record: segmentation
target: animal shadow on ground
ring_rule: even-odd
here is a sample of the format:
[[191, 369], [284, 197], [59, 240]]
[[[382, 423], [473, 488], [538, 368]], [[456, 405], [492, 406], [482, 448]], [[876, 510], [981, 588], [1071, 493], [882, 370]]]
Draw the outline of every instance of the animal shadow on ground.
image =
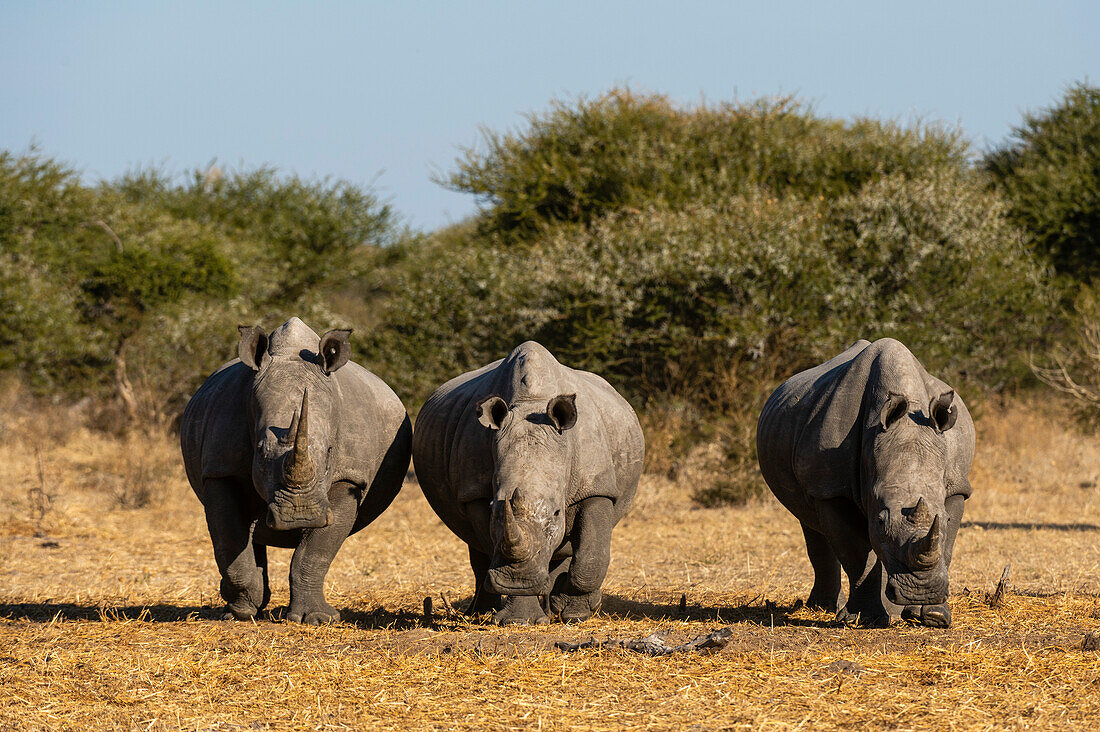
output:
[[111, 621], [140, 620], [152, 622], [181, 622], [191, 620], [208, 620], [220, 618], [222, 607], [192, 605], [184, 606], [163, 604], [124, 606], [106, 606], [60, 602], [43, 602], [39, 603], [0, 603], [0, 618], [48, 623], [56, 619], [67, 621]]
[[362, 630], [407, 630], [419, 628], [431, 628], [434, 623], [425, 619], [423, 614], [409, 611], [397, 610], [390, 610], [384, 607], [379, 607], [369, 610], [341, 610], [341, 621], [352, 625]]
[[985, 530], [1008, 530], [1013, 529], [1036, 530], [1048, 530], [1072, 532], [1100, 531], [1100, 525], [1088, 523], [1051, 523], [1017, 522], [975, 521], [962, 521], [960, 528], [979, 528]]
[[[162, 623], [182, 622], [196, 620], [220, 620], [223, 613], [222, 605], [173, 605], [165, 604], [118, 606], [56, 602], [35, 603], [0, 603], [0, 618], [46, 623], [56, 620], [114, 622], [131, 620]], [[402, 630], [429, 626], [421, 615], [409, 612], [387, 610], [383, 607], [367, 611], [342, 610], [341, 614], [344, 621], [363, 629], [385, 629]], [[283, 606], [263, 611], [257, 619], [260, 623], [284, 620], [287, 608]]]
[[786, 605], [780, 605], [758, 596], [743, 604], [734, 606], [698, 605], [687, 604], [683, 610], [676, 604], [664, 604], [633, 600], [613, 595], [605, 595], [600, 610], [602, 614], [632, 619], [665, 620], [681, 620], [713, 622], [724, 624], [745, 623], [776, 627], [830, 627], [836, 624], [832, 619], [822, 621], [795, 617], [791, 615], [802, 607], [801, 601]]
[[[650, 620], [687, 620], [727, 624], [748, 623], [766, 626], [828, 627], [832, 622], [790, 617], [802, 604], [781, 605], [759, 598], [737, 606], [689, 605], [681, 612], [679, 605], [639, 601], [613, 595], [605, 595], [599, 612], [605, 616]], [[56, 620], [114, 622], [131, 620], [160, 623], [183, 622], [197, 620], [219, 620], [223, 612], [222, 606], [161, 604], [117, 606], [48, 601], [37, 603], [0, 603], [0, 619], [48, 623]], [[441, 613], [438, 608], [430, 621], [422, 613], [406, 610], [393, 610], [382, 607], [365, 610], [341, 609], [341, 621], [363, 630], [405, 630], [436, 627], [440, 623], [458, 619], [472, 628], [482, 625], [490, 626], [489, 613], [480, 617], [468, 616], [462, 612], [473, 598], [466, 597], [454, 602], [452, 615]], [[282, 621], [285, 617], [286, 607], [275, 607], [257, 617], [258, 622]]]

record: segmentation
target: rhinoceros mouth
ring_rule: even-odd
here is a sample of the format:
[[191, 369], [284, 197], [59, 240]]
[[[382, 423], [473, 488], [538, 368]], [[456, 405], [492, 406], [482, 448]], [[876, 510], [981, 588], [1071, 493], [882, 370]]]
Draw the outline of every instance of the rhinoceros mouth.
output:
[[333, 515], [331, 509], [323, 510], [319, 508], [315, 510], [290, 512], [269, 507], [266, 523], [269, 528], [280, 531], [315, 528], [323, 528], [329, 526], [333, 520]]
[[484, 584], [486, 589], [496, 594], [518, 596], [525, 596], [545, 594], [549, 583], [549, 573], [547, 568], [542, 568], [541, 572], [518, 571], [506, 565], [505, 566], [490, 568], [486, 576]]
[[885, 595], [894, 604], [905, 606], [912, 605], [938, 605], [946, 602], [948, 593], [945, 582], [943, 587], [935, 586], [911, 586], [893, 577], [888, 577]]

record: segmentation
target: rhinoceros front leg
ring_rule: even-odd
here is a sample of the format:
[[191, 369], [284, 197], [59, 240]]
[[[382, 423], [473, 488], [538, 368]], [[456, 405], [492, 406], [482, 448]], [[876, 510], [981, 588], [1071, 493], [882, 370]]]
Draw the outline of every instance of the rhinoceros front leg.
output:
[[330, 491], [329, 498], [333, 516], [332, 522], [325, 527], [303, 531], [302, 538], [292, 556], [290, 572], [290, 604], [287, 615], [289, 621], [314, 625], [339, 621], [340, 613], [325, 601], [323, 590], [324, 581], [333, 559], [355, 523], [358, 510], [358, 501], [349, 484], [337, 482]]
[[866, 518], [846, 499], [836, 499], [819, 504], [822, 532], [849, 579], [849, 593], [846, 604], [836, 613], [837, 621], [875, 627], [887, 627], [891, 622], [891, 607], [895, 612], [899, 609], [884, 598], [884, 570], [868, 539]]
[[576, 510], [571, 537], [573, 555], [566, 572], [558, 578], [552, 591], [550, 604], [552, 612], [559, 613], [563, 622], [579, 622], [588, 619], [598, 607], [602, 599], [601, 588], [609, 566], [611, 535], [614, 523], [614, 508], [610, 498], [597, 496], [586, 499], [579, 504]]
[[245, 489], [235, 480], [222, 478], [204, 479], [203, 501], [205, 514], [217, 565], [221, 574], [220, 593], [227, 604], [222, 619], [252, 619], [269, 602], [270, 592], [267, 576], [266, 547], [252, 544], [257, 511], [251, 510]]

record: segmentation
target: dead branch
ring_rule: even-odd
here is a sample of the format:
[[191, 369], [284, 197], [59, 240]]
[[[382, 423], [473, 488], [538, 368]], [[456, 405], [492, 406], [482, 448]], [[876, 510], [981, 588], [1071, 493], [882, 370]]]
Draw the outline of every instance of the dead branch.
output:
[[123, 243], [116, 233], [111, 229], [107, 223], [101, 220], [82, 222], [81, 227], [87, 228], [96, 227], [101, 229], [107, 233], [115, 243], [119, 253], [124, 251]]
[[565, 642], [559, 642], [555, 644], [558, 649], [567, 652], [596, 648], [609, 649], [619, 648], [658, 657], [670, 655], [674, 653], [692, 651], [703, 653], [714, 653], [724, 648], [730, 641], [733, 630], [730, 625], [707, 634], [700, 635], [691, 641], [677, 646], [668, 646], [664, 640], [670, 631], [657, 631], [642, 639], [625, 639], [600, 641], [592, 640], [577, 644]]

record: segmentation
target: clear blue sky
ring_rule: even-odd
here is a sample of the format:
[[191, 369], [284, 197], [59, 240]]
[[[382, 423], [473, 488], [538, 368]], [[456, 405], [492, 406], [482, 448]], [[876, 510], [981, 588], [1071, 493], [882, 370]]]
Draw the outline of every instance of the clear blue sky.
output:
[[760, 95], [795, 93], [828, 115], [937, 119], [960, 125], [981, 149], [1003, 140], [1024, 110], [1047, 106], [1073, 80], [1100, 81], [1100, 2], [717, 2], [575, 1], [453, 2], [80, 2], [0, 0], [0, 147], [21, 152], [31, 141], [82, 171], [87, 179], [112, 178], [137, 165], [161, 164], [174, 171], [204, 166], [215, 156], [223, 167], [269, 164], [307, 176], [331, 176], [374, 185], [412, 225], [427, 229], [463, 218], [476, 207], [471, 197], [446, 191], [429, 181], [433, 169], [450, 170], [460, 147], [477, 143], [479, 125], [501, 130], [522, 125], [524, 112], [543, 110], [551, 98], [596, 94], [615, 85], [665, 93], [680, 101], [747, 99]]

